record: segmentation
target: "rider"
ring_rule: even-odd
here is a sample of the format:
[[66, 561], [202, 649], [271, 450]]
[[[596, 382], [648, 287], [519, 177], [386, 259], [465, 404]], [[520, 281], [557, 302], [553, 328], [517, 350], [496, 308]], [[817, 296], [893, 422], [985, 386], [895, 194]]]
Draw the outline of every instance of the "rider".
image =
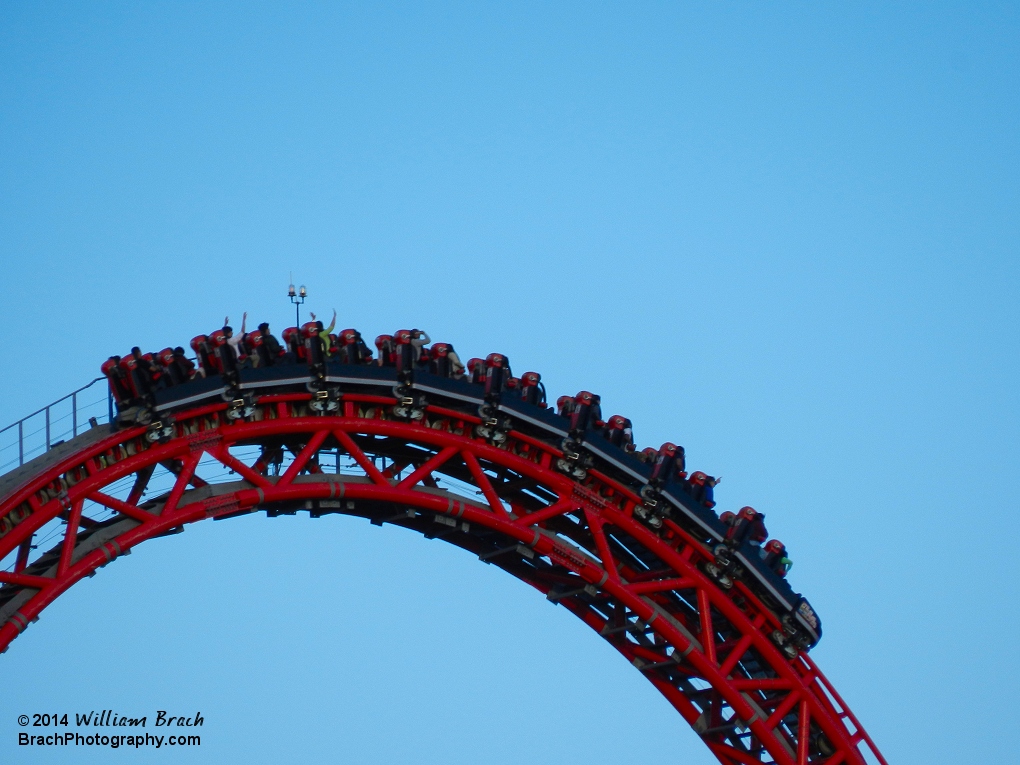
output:
[[452, 366], [449, 357], [449, 352], [452, 346], [446, 343], [434, 343], [429, 350], [429, 371], [434, 374], [441, 377], [448, 378], [452, 377]]
[[522, 398], [525, 402], [546, 408], [546, 393], [544, 384], [542, 384], [540, 373], [530, 371], [525, 373], [520, 379], [521, 380]]
[[138, 346], [132, 348], [131, 355], [137, 364], [133, 373], [141, 378], [143, 384], [139, 386], [140, 390], [145, 389], [145, 392], [150, 392], [158, 388], [162, 388], [166, 385], [162, 379], [162, 371], [158, 364], [153, 359], [152, 354], [143, 354]]
[[764, 561], [768, 567], [781, 577], [785, 577], [792, 567], [792, 560], [788, 557], [788, 553], [783, 543], [776, 539], [771, 539], [764, 547], [761, 553]]
[[228, 343], [231, 338], [226, 334], [230, 327], [228, 326], [223, 329], [214, 331], [209, 335], [208, 340], [213, 356], [217, 363], [220, 373], [227, 377], [237, 373], [237, 356], [234, 347]]
[[186, 382], [195, 377], [196, 371], [195, 365], [191, 360], [187, 358], [183, 347], [179, 346], [173, 349], [173, 359], [172, 366], [176, 369], [178, 374]]
[[414, 365], [416, 368], [424, 371], [429, 369], [431, 364], [431, 349], [427, 347], [422, 347], [420, 350]]
[[348, 364], [355, 364], [368, 363], [371, 359], [372, 354], [367, 348], [361, 336], [360, 332], [352, 328], [343, 330], [340, 334], [339, 339], [340, 344], [339, 353], [340, 362]]
[[332, 360], [340, 360], [342, 348], [340, 335], [334, 333], [329, 335], [331, 343], [330, 353], [329, 354]]
[[367, 345], [360, 331], [354, 329], [355, 337], [354, 345], [356, 349], [356, 354], [359, 359], [359, 363], [370, 364], [373, 362], [373, 354]]
[[199, 365], [199, 375], [203, 377], [208, 377], [220, 373], [218, 366], [218, 360], [212, 350], [209, 342], [209, 338], [205, 335], [198, 335], [191, 340], [190, 345], [196, 355]]
[[[234, 366], [244, 357], [242, 342], [246, 331], [246, 321], [247, 313], [244, 311], [240, 333], [235, 336], [232, 328], [229, 324], [229, 317], [225, 317], [224, 321], [224, 325], [222, 330], [226, 338], [226, 344], [232, 351]], [[221, 350], [221, 359], [224, 352]], [[226, 368], [226, 363], [223, 367]]]
[[374, 340], [378, 351], [378, 357], [377, 362], [379, 366], [393, 367], [396, 366], [395, 351], [395, 341], [393, 335], [380, 335]]
[[183, 376], [176, 367], [174, 363], [173, 349], [167, 347], [159, 352], [156, 356], [163, 373], [161, 378], [164, 382], [165, 386], [170, 387], [187, 382], [187, 378]]
[[639, 460], [644, 463], [654, 465], [658, 458], [658, 451], [653, 447], [646, 447], [636, 454], [636, 455]]
[[285, 363], [293, 363], [304, 362], [306, 359], [306, 350], [301, 337], [301, 330], [297, 327], [289, 327], [284, 329], [281, 334], [287, 349], [287, 353], [284, 359]]
[[256, 330], [246, 334], [243, 344], [248, 354], [247, 360], [254, 368], [268, 366], [268, 354], [263, 346], [263, 342], [262, 335]]
[[715, 506], [714, 497], [714, 487], [721, 482], [721, 478], [710, 476], [701, 471], [697, 471], [691, 475], [689, 482], [689, 490], [695, 500], [700, 502], [707, 507], [711, 508]]
[[603, 431], [604, 437], [616, 446], [623, 448], [628, 451], [633, 451], [634, 447], [633, 440], [632, 422], [627, 418], [620, 415], [614, 415], [609, 418]]
[[687, 476], [684, 460], [684, 448], [668, 441], [660, 447], [655, 459], [655, 465], [652, 469], [652, 481], [660, 485], [674, 481], [683, 481]]
[[437, 343], [431, 346], [431, 363], [433, 372], [442, 377], [459, 379], [463, 374], [465, 369], [452, 345], [447, 343]]
[[141, 399], [146, 397], [151, 391], [151, 384], [149, 376], [139, 365], [138, 361], [133, 354], [121, 359], [119, 363], [119, 367], [127, 383], [127, 387], [131, 392], [131, 399]]
[[323, 332], [322, 322], [313, 320], [301, 325], [301, 335], [304, 340], [305, 357], [310, 366], [322, 370], [325, 362], [325, 354], [328, 349], [329, 338], [327, 333]]
[[505, 388], [506, 380], [512, 375], [508, 358], [502, 354], [496, 353], [490, 353], [485, 360], [485, 394], [486, 398], [498, 397]]
[[476, 384], [484, 384], [485, 376], [485, 363], [483, 359], [475, 357], [470, 359], [467, 364], [467, 368], [470, 382]]
[[124, 370], [121, 367], [121, 356], [111, 356], [107, 361], [102, 364], [101, 370], [108, 380], [111, 392], [118, 406], [122, 406], [134, 397], [133, 393], [126, 378]]
[[271, 334], [269, 324], [265, 322], [258, 324], [258, 332], [262, 339], [262, 365], [271, 366], [281, 362], [285, 353], [279, 341]]
[[570, 415], [571, 424], [570, 431], [584, 432], [589, 426], [601, 421], [600, 397], [587, 391], [580, 391], [574, 398], [574, 406]]
[[768, 538], [768, 533], [764, 523], [764, 514], [757, 511], [752, 507], [746, 505], [738, 513], [734, 521], [726, 533], [726, 540], [734, 547], [738, 547], [746, 541], [754, 547], [759, 548]]
[[323, 359], [330, 353], [332, 341], [331, 336], [336, 323], [337, 313], [334, 308], [332, 320], [329, 326], [324, 328], [323, 323], [316, 320], [316, 313], [310, 313], [311, 318], [315, 323], [316, 327], [322, 346]]
[[412, 344], [413, 336], [413, 330], [402, 329], [393, 334], [393, 338], [395, 346], [394, 357], [398, 375], [401, 379], [412, 372], [417, 356], [415, 352], [415, 348]]
[[417, 365], [422, 357], [425, 346], [432, 342], [427, 333], [419, 329], [412, 329], [410, 342], [414, 350], [414, 355], [413, 362]]
[[558, 415], [567, 419], [571, 419], [575, 406], [575, 401], [574, 397], [563, 395], [558, 398], [556, 403], [557, 413]]

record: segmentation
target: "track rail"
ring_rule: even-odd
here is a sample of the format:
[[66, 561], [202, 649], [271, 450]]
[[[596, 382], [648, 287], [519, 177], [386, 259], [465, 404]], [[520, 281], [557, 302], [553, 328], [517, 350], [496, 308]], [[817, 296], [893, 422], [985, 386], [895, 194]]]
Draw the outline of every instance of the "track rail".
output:
[[[526, 582], [569, 610], [609, 642], [665, 696], [723, 764], [775, 763], [783, 765], [886, 763], [877, 748], [807, 654], [788, 659], [771, 639], [781, 621], [743, 583], [724, 591], [702, 571], [713, 560], [710, 546], [677, 521], [667, 518], [660, 529], [651, 528], [633, 514], [643, 503], [633, 488], [594, 468], [578, 480], [554, 468], [563, 455], [554, 445], [513, 429], [499, 445], [476, 435], [479, 418], [458, 410], [429, 404], [421, 422], [396, 418], [393, 397], [345, 392], [335, 414], [317, 415], [309, 393], [274, 393], [262, 396], [246, 420], [229, 420], [227, 403], [206, 404], [175, 413], [171, 437], [152, 444], [141, 426], [97, 438], [0, 499], [0, 560], [14, 556], [13, 571], [0, 573], [0, 647], [4, 650], [65, 590], [146, 540], [182, 530], [184, 525], [208, 518], [222, 519], [263, 509], [270, 515], [307, 511], [315, 516], [341, 513], [399, 525], [457, 545]], [[56, 545], [32, 558], [32, 541], [54, 525], [60, 530]], [[155, 490], [160, 471], [169, 481], [162, 491]]]

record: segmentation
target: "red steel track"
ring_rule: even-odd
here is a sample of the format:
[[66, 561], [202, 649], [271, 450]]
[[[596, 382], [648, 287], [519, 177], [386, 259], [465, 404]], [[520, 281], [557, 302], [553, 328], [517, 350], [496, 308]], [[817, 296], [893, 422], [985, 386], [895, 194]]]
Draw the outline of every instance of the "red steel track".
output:
[[[575, 614], [610, 643], [667, 698], [724, 765], [771, 763], [786, 765], [886, 763], [847, 706], [805, 652], [787, 659], [770, 638], [780, 621], [741, 581], [728, 591], [717, 586], [699, 567], [713, 560], [711, 549], [669, 518], [656, 530], [632, 515], [642, 500], [632, 489], [593, 469], [580, 481], [554, 469], [561, 451], [515, 430], [498, 446], [475, 435], [476, 416], [430, 405], [422, 423], [392, 417], [393, 398], [345, 393], [336, 415], [319, 416], [308, 407], [310, 394], [263, 395], [248, 421], [228, 421], [225, 402], [176, 413], [173, 437], [163, 443], [148, 443], [145, 427], [119, 431], [93, 442], [30, 479], [0, 501], [0, 559], [18, 552], [13, 572], [0, 572], [0, 649], [4, 650], [60, 593], [140, 543], [196, 521], [262, 510], [274, 514], [308, 510], [314, 514], [343, 513], [401, 525], [458, 545], [523, 580]], [[284, 448], [294, 456], [279, 475], [264, 457], [248, 465], [230, 451], [261, 446], [264, 454]], [[31, 560], [33, 535], [59, 518], [67, 521], [59, 544]], [[167, 493], [142, 501], [151, 477], [160, 464], [177, 476]], [[327, 472], [320, 462], [327, 450], [354, 460], [360, 473]], [[203, 458], [235, 473], [228, 482], [209, 483], [198, 474]], [[474, 499], [437, 486], [449, 479], [481, 490]], [[82, 514], [88, 502], [113, 511], [111, 519], [98, 522]], [[121, 499], [108, 487], [126, 479], [133, 484]]]

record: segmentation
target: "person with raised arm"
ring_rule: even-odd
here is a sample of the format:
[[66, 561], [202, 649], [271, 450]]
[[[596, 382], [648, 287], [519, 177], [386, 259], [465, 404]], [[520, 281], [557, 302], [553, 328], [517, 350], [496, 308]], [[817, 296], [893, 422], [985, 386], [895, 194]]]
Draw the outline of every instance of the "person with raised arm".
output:
[[323, 357], [325, 358], [329, 352], [331, 347], [331, 340], [330, 335], [335, 327], [337, 318], [337, 313], [334, 308], [332, 320], [329, 326], [324, 328], [322, 322], [317, 320], [314, 312], [310, 313], [312, 320], [316, 322], [316, 328], [320, 339], [322, 343]]
[[243, 312], [241, 331], [235, 335], [231, 326], [229, 326], [229, 316], [225, 316], [223, 329], [222, 330], [226, 338], [226, 347], [230, 349], [227, 352], [231, 354], [233, 358], [233, 366], [236, 366], [242, 354], [240, 348], [246, 332], [246, 323], [247, 313]]

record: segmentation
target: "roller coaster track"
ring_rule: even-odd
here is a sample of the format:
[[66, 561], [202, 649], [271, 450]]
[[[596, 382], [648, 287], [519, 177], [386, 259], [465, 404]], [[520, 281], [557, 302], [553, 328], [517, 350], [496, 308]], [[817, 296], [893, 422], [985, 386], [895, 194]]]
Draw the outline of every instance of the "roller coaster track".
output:
[[514, 406], [504, 399], [495, 436], [478, 415], [479, 386], [420, 375], [414, 381], [415, 415], [399, 409], [395, 377], [378, 368], [329, 365], [323, 391], [316, 391], [300, 366], [268, 374], [242, 374], [240, 389], [229, 390], [216, 378], [182, 386], [155, 409], [160, 423], [117, 429], [95, 426], [0, 478], [0, 560], [10, 564], [0, 575], [0, 649], [5, 650], [62, 592], [147, 540], [181, 531], [188, 523], [264, 511], [270, 516], [306, 511], [313, 517], [339, 513], [411, 529], [462, 548], [534, 587], [599, 633], [664, 695], [723, 764], [854, 765], [886, 762], [843, 700], [804, 650], [784, 651], [781, 635], [791, 627], [769, 594], [741, 577], [727, 590], [706, 574], [705, 565], [713, 561], [713, 526], [700, 520], [680, 493], [655, 525], [644, 515], [640, 471], [592, 437], [584, 470], [563, 471], [564, 447], [554, 430], [555, 416], [531, 405]]

